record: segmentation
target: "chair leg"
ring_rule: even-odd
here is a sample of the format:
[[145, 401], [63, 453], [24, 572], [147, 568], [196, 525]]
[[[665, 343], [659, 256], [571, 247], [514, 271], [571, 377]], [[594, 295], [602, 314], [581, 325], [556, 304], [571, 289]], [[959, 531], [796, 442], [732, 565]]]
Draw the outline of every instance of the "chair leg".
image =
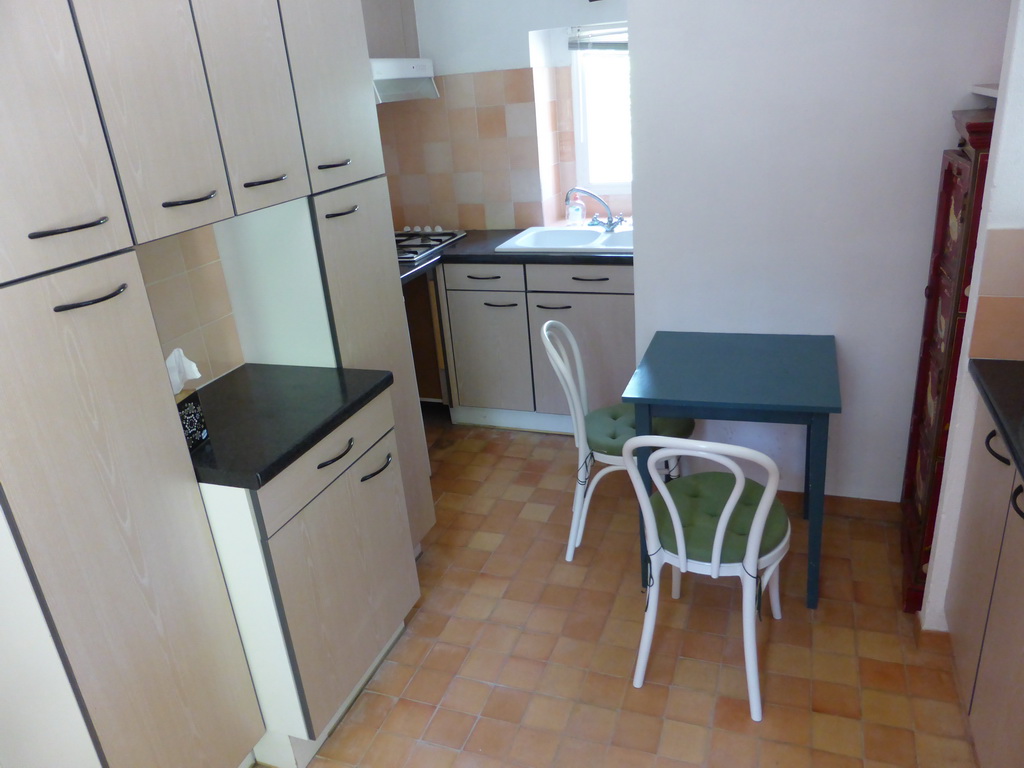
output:
[[780, 584], [779, 565], [782, 561], [778, 561], [765, 569], [762, 578], [762, 582], [768, 590], [771, 603], [772, 614], [774, 619], [778, 620], [782, 618], [780, 595]]
[[757, 583], [755, 579], [741, 575], [742, 591], [743, 637], [745, 664], [750, 711], [752, 720], [758, 722], [762, 720], [762, 705], [760, 692], [756, 632], [756, 599]]
[[672, 567], [672, 598], [678, 600], [681, 593], [681, 573], [680, 569], [676, 567]]
[[565, 559], [569, 562], [573, 561], [574, 552], [578, 545], [582, 535], [582, 530], [583, 526], [582, 521], [584, 506], [584, 500], [591, 483], [588, 481], [585, 486], [577, 482], [573, 498], [572, 515]]
[[637, 689], [643, 686], [646, 670], [648, 664], [657, 615], [660, 589], [660, 571], [664, 562], [660, 557], [654, 556], [651, 561], [651, 585], [648, 589], [647, 596], [647, 604], [639, 646], [636, 666], [632, 685]]
[[580, 546], [588, 515], [590, 506], [594, 492], [598, 484], [603, 477], [613, 471], [625, 471], [624, 467], [612, 465], [606, 465], [594, 475], [590, 479], [587, 485], [580, 512], [579, 519], [576, 529], [575, 547]]

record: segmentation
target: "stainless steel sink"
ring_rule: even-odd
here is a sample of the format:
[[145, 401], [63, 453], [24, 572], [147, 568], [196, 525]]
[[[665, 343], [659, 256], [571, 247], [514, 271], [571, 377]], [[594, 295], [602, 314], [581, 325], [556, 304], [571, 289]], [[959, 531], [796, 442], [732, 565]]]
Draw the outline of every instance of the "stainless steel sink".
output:
[[595, 228], [541, 227], [530, 227], [495, 248], [495, 252], [508, 253], [633, 253], [633, 233], [632, 229], [608, 232]]

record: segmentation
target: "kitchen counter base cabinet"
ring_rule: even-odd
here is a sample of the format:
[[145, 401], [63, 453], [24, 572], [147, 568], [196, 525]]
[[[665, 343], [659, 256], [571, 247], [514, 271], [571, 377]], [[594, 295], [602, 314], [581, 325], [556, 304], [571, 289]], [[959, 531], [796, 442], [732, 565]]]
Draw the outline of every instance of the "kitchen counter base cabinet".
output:
[[[371, 413], [352, 437], [353, 446], [373, 445], [320, 468], [322, 479], [315, 489], [305, 484], [306, 503], [283, 499], [274, 486], [279, 480], [297, 488], [283, 473], [257, 491], [205, 484], [200, 485], [268, 731], [255, 750], [257, 761], [280, 768], [304, 768], [402, 631], [405, 617], [420, 596], [409, 532], [389, 395], [385, 392], [356, 414]], [[305, 454], [320, 465], [337, 455], [337, 441], [333, 432]], [[267, 520], [281, 520], [274, 507], [297, 508], [279, 529], [268, 528]], [[334, 432], [345, 432], [347, 421]]]
[[619, 264], [470, 263], [460, 262], [444, 264], [441, 317], [452, 374], [452, 422], [569, 433], [572, 429], [565, 394], [554, 373], [539, 336], [544, 322], [554, 319], [565, 323], [577, 338], [584, 363], [591, 409], [617, 403], [636, 366], [632, 266]]
[[[95, 751], [58, 764], [88, 766], [97, 760], [107, 768], [204, 766], [210, 768], [239, 765], [263, 732], [263, 724], [171, 391], [135, 253], [129, 252], [0, 289], [0, 358], [11, 361], [0, 380], [0, 505], [34, 587], [64, 669], [51, 669], [51, 681], [63, 673], [78, 700], [82, 719], [95, 743]], [[12, 733], [5, 717], [0, 745], [2, 765], [34, 768], [33, 763], [10, 759], [6, 751], [31, 733]], [[30, 708], [39, 692], [34, 684], [18, 692], [5, 691], [0, 710]], [[12, 608], [8, 581], [2, 582], [0, 612]], [[5, 631], [20, 631], [20, 624], [5, 623]], [[40, 417], [57, 429], [40, 429]]]

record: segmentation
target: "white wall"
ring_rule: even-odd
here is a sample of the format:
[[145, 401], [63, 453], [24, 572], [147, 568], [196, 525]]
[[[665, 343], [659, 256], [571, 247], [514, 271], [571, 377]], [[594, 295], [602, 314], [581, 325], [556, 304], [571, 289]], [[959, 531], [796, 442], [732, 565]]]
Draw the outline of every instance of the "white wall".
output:
[[416, 25], [418, 30], [420, 56], [433, 59], [436, 74], [443, 75], [496, 70], [530, 67], [528, 33], [535, 30], [624, 20], [627, 15], [627, 0], [602, 0], [596, 3], [585, 0], [415, 0]]
[[[843, 3], [791, 0], [763, 3], [752, 0], [634, 0], [629, 9], [633, 96], [636, 240], [635, 273], [638, 354], [656, 329], [831, 334], [837, 335], [844, 411], [831, 422], [827, 493], [896, 501], [900, 493], [934, 219], [941, 151], [957, 143], [950, 112], [987, 103], [968, 94], [973, 83], [997, 81], [1010, 0], [863, 0]], [[741, 441], [771, 452], [780, 462], [787, 487], [798, 487], [802, 474], [802, 436], [797, 428], [762, 425], [712, 425], [705, 434]]]

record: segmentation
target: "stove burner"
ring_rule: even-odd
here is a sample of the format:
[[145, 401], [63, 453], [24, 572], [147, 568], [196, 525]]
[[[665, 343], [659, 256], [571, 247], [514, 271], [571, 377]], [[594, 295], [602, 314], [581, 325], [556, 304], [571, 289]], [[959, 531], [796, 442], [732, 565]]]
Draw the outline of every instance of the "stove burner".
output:
[[414, 261], [426, 258], [435, 254], [438, 250], [464, 236], [465, 232], [456, 230], [452, 231], [424, 231], [419, 232], [409, 231], [395, 232], [397, 254], [400, 261]]

